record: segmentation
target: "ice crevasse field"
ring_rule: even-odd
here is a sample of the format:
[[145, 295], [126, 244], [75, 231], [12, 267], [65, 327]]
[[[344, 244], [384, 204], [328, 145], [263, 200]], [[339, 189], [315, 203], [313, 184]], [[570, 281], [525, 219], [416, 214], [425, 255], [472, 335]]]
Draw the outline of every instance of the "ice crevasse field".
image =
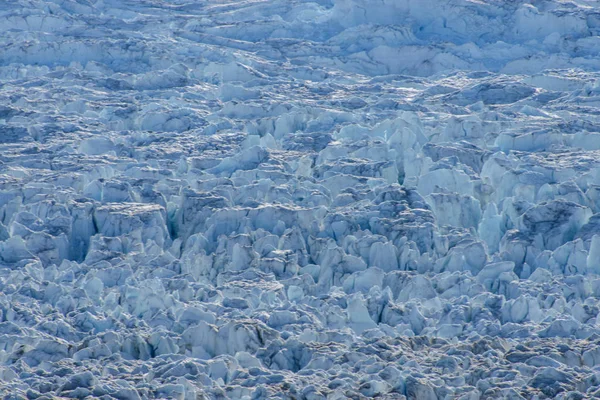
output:
[[600, 2], [579, 0], [8, 0], [0, 2], [0, 395], [2, 399], [332, 399], [600, 399]]

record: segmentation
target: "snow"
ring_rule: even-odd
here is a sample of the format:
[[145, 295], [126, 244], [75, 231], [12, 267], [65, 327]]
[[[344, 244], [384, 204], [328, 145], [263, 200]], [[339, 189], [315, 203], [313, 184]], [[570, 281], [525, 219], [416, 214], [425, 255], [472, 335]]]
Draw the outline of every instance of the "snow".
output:
[[539, 398], [600, 398], [600, 381], [597, 377], [600, 297], [600, 60], [599, 1], [391, 0], [214, 1], [18, 0], [0, 4], [0, 394], [8, 398], [237, 399], [285, 398], [337, 399], [370, 397], [420, 399]]

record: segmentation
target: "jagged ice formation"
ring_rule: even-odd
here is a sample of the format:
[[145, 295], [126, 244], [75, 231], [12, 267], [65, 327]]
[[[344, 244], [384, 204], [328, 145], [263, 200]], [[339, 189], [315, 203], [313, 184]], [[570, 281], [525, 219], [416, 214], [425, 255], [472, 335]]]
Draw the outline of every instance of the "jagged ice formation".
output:
[[376, 397], [389, 399], [600, 398], [600, 4], [592, 0], [246, 0], [17, 0], [0, 2], [0, 394], [7, 399], [87, 398], [118, 399], [335, 399]]

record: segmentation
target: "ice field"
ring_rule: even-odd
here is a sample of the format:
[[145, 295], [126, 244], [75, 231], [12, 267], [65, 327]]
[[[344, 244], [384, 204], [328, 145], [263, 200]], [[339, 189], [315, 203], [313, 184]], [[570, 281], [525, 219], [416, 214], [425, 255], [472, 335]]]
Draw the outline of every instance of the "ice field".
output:
[[575, 0], [0, 0], [0, 395], [2, 399], [332, 399], [600, 399], [600, 1]]

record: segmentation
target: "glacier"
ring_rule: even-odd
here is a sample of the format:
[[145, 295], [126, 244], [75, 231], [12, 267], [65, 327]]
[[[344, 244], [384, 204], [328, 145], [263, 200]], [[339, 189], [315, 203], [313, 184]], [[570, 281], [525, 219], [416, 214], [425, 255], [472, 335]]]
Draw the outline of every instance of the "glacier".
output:
[[600, 398], [600, 1], [594, 0], [17, 0], [0, 3], [0, 393], [3, 399], [323, 399], [575, 399]]

